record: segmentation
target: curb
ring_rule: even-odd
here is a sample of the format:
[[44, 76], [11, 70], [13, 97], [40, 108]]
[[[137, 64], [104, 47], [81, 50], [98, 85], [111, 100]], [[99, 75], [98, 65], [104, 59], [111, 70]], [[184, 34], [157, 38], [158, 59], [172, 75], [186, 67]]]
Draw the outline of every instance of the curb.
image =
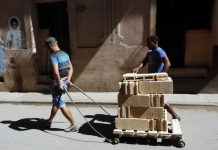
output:
[[[24, 104], [31, 105], [29, 104], [36, 105], [50, 105], [52, 104], [51, 100], [52, 98], [50, 94], [46, 94], [34, 92], [23, 93], [15, 92], [0, 92], [0, 104]], [[167, 100], [167, 101], [170, 105], [193, 106], [218, 106], [218, 94], [204, 94], [198, 93], [200, 94], [169, 94], [165, 96]], [[117, 105], [117, 98], [118, 92], [87, 92], [85, 93], [94, 100], [97, 104], [102, 105]], [[94, 107], [95, 103], [81, 93], [79, 92], [70, 92], [70, 93], [75, 104], [82, 105], [90, 105]], [[68, 97], [66, 97], [66, 103], [71, 105], [71, 103], [72, 103]]]
[[[0, 101], [0, 104], [15, 104], [22, 105], [20, 104], [29, 105], [51, 105], [52, 103], [48, 101], [42, 102], [38, 101], [40, 102], [32, 101]], [[218, 102], [209, 103], [205, 102], [196, 103], [192, 102], [187, 103], [183, 103], [167, 102], [171, 105], [180, 106], [213, 106], [218, 107]], [[73, 102], [67, 101], [66, 104], [69, 105], [74, 105], [74, 103], [77, 105], [84, 105], [95, 106], [97, 105], [93, 102], [77, 102], [79, 101]], [[117, 103], [113, 102], [96, 102], [97, 104], [102, 105], [117, 105]]]

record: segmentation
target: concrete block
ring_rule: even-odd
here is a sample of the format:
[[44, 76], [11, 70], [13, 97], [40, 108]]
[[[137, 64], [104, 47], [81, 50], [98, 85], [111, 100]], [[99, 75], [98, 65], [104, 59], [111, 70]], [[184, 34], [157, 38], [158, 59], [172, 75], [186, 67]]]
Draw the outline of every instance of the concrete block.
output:
[[159, 131], [167, 131], [168, 129], [168, 127], [167, 120], [163, 119], [157, 119], [156, 122], [156, 130]]
[[150, 94], [151, 93], [150, 90], [150, 81], [139, 81], [138, 85], [139, 83], [139, 94]]
[[135, 95], [122, 95], [120, 92], [118, 95], [118, 105], [119, 107], [123, 106], [140, 107], [163, 107], [164, 105], [164, 95], [162, 94], [151, 94]]
[[167, 114], [168, 114], [166, 109], [164, 109], [164, 119], [162, 119], [161, 124], [161, 130], [159, 131], [168, 131], [168, 125], [167, 118], [168, 120]]
[[166, 119], [165, 119], [163, 120], [162, 121], [162, 130], [160, 131], [168, 131], [168, 124]]
[[165, 98], [163, 94], [161, 94], [160, 97], [160, 107], [164, 107], [165, 102], [164, 98]]
[[135, 81], [134, 84], [135, 84], [134, 89], [134, 95], [138, 95], [139, 93], [139, 89], [138, 84], [139, 86], [138, 81]]
[[158, 101], [160, 101], [159, 96], [158, 94], [152, 94], [153, 96], [153, 107], [159, 107], [160, 102]]
[[156, 123], [154, 119], [150, 119], [149, 122], [149, 131], [154, 131], [156, 128]]
[[147, 119], [131, 118], [115, 118], [115, 126], [117, 129], [126, 130], [134, 130], [151, 131], [167, 131], [168, 129], [167, 120], [161, 119], [156, 120], [152, 119]]
[[130, 106], [127, 106], [126, 109], [126, 118], [131, 118], [130, 113]]
[[167, 109], [164, 109], [164, 119], [167, 120], [168, 119], [167, 115], [168, 115]]
[[150, 107], [150, 96], [149, 94], [143, 95], [134, 95], [130, 96], [126, 95], [121, 95], [119, 92], [118, 97], [118, 105], [119, 107], [124, 106], [139, 107]]
[[131, 82], [128, 82], [127, 88], [127, 92], [128, 94], [126, 95], [133, 95], [134, 93], [134, 86], [135, 86], [134, 82], [130, 81]]
[[119, 114], [117, 115], [121, 118], [133, 118], [150, 119], [165, 119], [167, 114], [165, 111], [166, 110], [162, 107], [127, 107], [121, 106], [123, 107], [118, 108]]
[[130, 107], [130, 117], [133, 118], [149, 119], [164, 119], [165, 115], [164, 117], [164, 108], [160, 107], [146, 107], [148, 108], [144, 107]]
[[149, 129], [149, 119], [145, 119], [129, 118], [115, 118], [115, 127], [118, 129], [133, 130], [139, 130], [148, 131]]
[[118, 108], [118, 118], [121, 118], [121, 114], [120, 111], [121, 113], [121, 108], [119, 106]]
[[161, 104], [161, 96], [162, 98], [162, 102], [164, 100], [162, 96], [164, 94], [151, 94], [150, 98], [151, 96], [151, 101], [152, 105], [150, 106], [155, 107], [163, 107], [163, 105], [161, 106], [160, 102]]
[[119, 92], [120, 93], [123, 95], [128, 95], [128, 82], [119, 82], [120, 87]]
[[156, 129], [157, 131], [161, 131], [162, 127], [161, 123], [161, 119], [154, 120], [156, 121]]
[[169, 77], [168, 76], [168, 80], [162, 81], [139, 81], [139, 94], [144, 94], [157, 93], [168, 94], [172, 94], [173, 92], [173, 82], [171, 78]]
[[152, 94], [150, 94], [150, 107], [154, 107], [154, 103], [153, 99], [154, 95]]
[[121, 107], [120, 111], [121, 109], [120, 114], [121, 119], [122, 118], [126, 118], [126, 107]]

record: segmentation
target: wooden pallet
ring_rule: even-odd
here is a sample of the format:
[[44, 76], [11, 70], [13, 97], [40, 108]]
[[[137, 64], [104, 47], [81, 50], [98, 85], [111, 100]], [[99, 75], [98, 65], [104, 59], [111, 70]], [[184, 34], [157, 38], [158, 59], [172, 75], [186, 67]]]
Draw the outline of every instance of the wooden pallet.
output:
[[146, 138], [153, 138], [170, 139], [174, 139], [179, 141], [177, 142], [182, 142], [185, 146], [185, 144], [182, 140], [182, 133], [178, 119], [172, 119], [171, 122], [168, 122], [168, 131], [164, 132], [165, 131], [146, 131], [130, 130], [114, 129], [113, 134], [117, 136], [118, 138], [125, 137], [129, 137]]
[[123, 75], [123, 80], [126, 81], [135, 81], [139, 80], [154, 81], [161, 81], [168, 80], [168, 74], [166, 73], [157, 73], [141, 74], [132, 73], [128, 73]]

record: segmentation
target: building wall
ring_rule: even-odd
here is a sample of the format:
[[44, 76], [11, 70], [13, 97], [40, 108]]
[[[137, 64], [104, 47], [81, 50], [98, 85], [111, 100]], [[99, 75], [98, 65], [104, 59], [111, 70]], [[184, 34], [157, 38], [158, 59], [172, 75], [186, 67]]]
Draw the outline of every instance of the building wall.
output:
[[[73, 63], [75, 72], [73, 77], [73, 81], [84, 90], [89, 91], [118, 91], [118, 83], [122, 78], [122, 74], [132, 71], [130, 70], [141, 61], [145, 55], [144, 40], [149, 33], [149, 3], [145, 0], [140, 0], [136, 3], [130, 0], [109, 1], [103, 0], [94, 0], [92, 1], [79, 0], [75, 1], [68, 1], [71, 6], [70, 18], [71, 22], [71, 35], [76, 35], [71, 40], [72, 45]], [[85, 8], [87, 9], [75, 12], [73, 7], [78, 7]]]
[[[68, 6], [70, 46], [70, 53], [72, 56], [72, 61], [74, 68], [73, 82], [86, 91], [118, 91], [118, 82], [122, 79], [122, 75], [132, 71], [130, 70], [142, 61], [146, 54], [145, 37], [151, 33], [155, 33], [155, 29], [154, 27], [156, 23], [152, 16], [156, 16], [155, 10], [155, 4], [156, 0], [146, 1], [148, 0], [139, 0], [135, 1], [129, 0], [91, 0], [66, 0]], [[52, 2], [52, 0], [35, 0], [31, 1], [27, 0], [1, 0], [2, 4], [0, 7], [0, 37], [5, 42], [7, 33], [9, 29], [8, 24], [8, 19], [12, 16], [18, 16], [21, 22], [21, 30], [24, 33], [27, 45], [25, 49], [10, 50], [6, 48], [4, 51], [5, 53], [5, 57], [6, 71], [4, 75], [4, 83], [0, 85], [0, 90], [27, 91], [50, 90], [48, 85], [43, 89], [39, 84], [39, 66], [41, 63], [46, 64], [41, 60], [46, 58], [46, 53], [42, 46], [47, 30], [40, 31], [38, 27], [37, 9], [35, 4], [43, 2]], [[214, 12], [213, 30], [212, 41], [214, 41], [213, 46], [218, 44], [217, 36], [218, 26], [217, 11]], [[188, 59], [193, 55], [193, 53], [189, 53]], [[146, 72], [146, 68], [140, 71], [142, 72]], [[207, 60], [208, 61], [212, 60], [210, 56]], [[199, 60], [199, 61], [208, 64], [203, 60]], [[26, 8], [22, 7], [24, 2]], [[218, 8], [217, 1], [215, 7]]]
[[0, 35], [2, 40], [4, 41], [6, 40], [6, 36], [7, 32], [9, 29], [8, 23], [8, 19], [12, 16], [18, 16], [20, 18], [22, 26], [23, 24], [22, 13], [20, 0], [12, 0], [14, 1], [8, 0], [2, 0], [1, 3], [2, 3], [0, 7], [0, 15], [1, 13], [0, 20]]
[[[35, 91], [36, 87], [36, 74], [37, 76], [36, 69], [35, 54], [33, 51], [34, 47], [34, 43], [31, 36], [33, 36], [31, 29], [31, 16], [29, 11], [31, 7], [31, 3], [27, 0], [3, 0], [0, 9], [0, 38], [3, 43], [4, 62], [5, 68], [4, 73], [1, 74], [1, 78], [2, 78], [0, 86], [0, 90], [13, 91]], [[18, 28], [12, 32], [10, 21], [11, 18], [16, 18], [18, 21]], [[8, 44], [11, 42], [17, 44]]]

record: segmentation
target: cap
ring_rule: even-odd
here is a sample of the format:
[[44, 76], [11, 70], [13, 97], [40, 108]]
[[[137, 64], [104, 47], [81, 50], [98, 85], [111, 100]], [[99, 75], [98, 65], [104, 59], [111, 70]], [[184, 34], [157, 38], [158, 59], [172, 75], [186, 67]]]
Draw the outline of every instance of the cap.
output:
[[44, 47], [45, 45], [45, 47], [52, 43], [56, 43], [57, 42], [56, 38], [52, 37], [48, 37], [45, 41]]

